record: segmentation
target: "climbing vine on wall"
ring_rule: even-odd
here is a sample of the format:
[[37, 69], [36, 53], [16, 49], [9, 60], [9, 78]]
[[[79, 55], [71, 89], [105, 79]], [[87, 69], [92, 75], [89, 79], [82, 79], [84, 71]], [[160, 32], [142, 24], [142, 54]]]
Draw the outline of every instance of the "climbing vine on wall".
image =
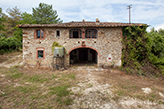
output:
[[52, 45], [52, 52], [54, 52], [54, 48], [57, 47], [63, 47], [60, 45], [56, 42], [55, 41]]
[[147, 53], [146, 44], [147, 44], [146, 42], [147, 38], [145, 34], [146, 32], [146, 26], [142, 27], [137, 27], [133, 26], [131, 27], [127, 27], [123, 29], [123, 49], [124, 47], [123, 51], [123, 55], [122, 58], [123, 62], [123, 66], [128, 66], [132, 68], [135, 67], [139, 67], [139, 63], [142, 63], [147, 57]]
[[158, 35], [154, 35], [151, 33], [147, 33], [146, 30], [147, 26], [140, 26], [142, 27], [136, 26], [133, 26], [129, 27], [123, 28], [123, 36], [122, 41], [123, 45], [122, 58], [122, 66], [126, 68], [130, 68], [136, 70], [134, 71], [139, 71], [139, 70], [143, 72], [143, 75], [157, 75], [159, 72], [162, 73], [164, 62], [164, 57], [162, 57], [164, 53], [163, 51], [164, 51], [162, 47], [164, 47], [164, 39]]

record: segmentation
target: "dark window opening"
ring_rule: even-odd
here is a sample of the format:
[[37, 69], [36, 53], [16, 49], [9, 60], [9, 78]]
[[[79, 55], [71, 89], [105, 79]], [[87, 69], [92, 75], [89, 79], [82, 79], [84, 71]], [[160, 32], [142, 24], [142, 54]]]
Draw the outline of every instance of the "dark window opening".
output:
[[60, 31], [58, 31], [60, 30], [56, 31], [56, 36], [59, 37], [60, 37]]
[[97, 30], [95, 29], [89, 29], [85, 30], [85, 38], [97, 38]]
[[79, 29], [71, 29], [69, 33], [69, 37], [72, 38], [82, 38], [82, 31]]
[[43, 38], [43, 30], [37, 30], [37, 38]]
[[38, 50], [38, 58], [43, 58], [43, 50]]
[[73, 38], [79, 38], [79, 36], [78, 33], [79, 35], [78, 31], [73, 31]]

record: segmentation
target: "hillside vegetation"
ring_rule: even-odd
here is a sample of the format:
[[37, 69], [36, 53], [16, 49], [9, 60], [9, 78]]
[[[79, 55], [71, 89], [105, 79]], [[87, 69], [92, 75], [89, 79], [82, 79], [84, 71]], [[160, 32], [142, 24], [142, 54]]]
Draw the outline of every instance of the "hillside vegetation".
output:
[[122, 63], [123, 61], [122, 65], [127, 72], [130, 73], [137, 73], [141, 75], [152, 76], [164, 76], [164, 35], [164, 30], [155, 31], [153, 28], [149, 33], [147, 32], [146, 31], [147, 26], [142, 27], [138, 27], [132, 26], [133, 27], [128, 27], [124, 28], [123, 33], [123, 38], [122, 40], [123, 44]]

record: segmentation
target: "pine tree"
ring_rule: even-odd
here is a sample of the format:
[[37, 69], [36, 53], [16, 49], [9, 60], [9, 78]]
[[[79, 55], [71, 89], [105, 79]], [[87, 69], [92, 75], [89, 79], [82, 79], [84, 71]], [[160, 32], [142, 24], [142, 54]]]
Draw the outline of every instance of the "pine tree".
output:
[[33, 18], [32, 14], [30, 14], [26, 12], [25, 12], [21, 14], [22, 20], [18, 23], [21, 24], [36, 24], [36, 20]]
[[0, 8], [0, 30], [4, 30], [4, 26], [3, 22], [5, 21], [5, 17], [4, 19], [5, 14], [3, 13], [2, 12], [2, 8]]
[[9, 37], [14, 35], [14, 31], [16, 26], [19, 22], [21, 19], [21, 14], [20, 10], [16, 7], [12, 9], [8, 8], [7, 10], [7, 14], [8, 12], [9, 16], [5, 16], [6, 21], [3, 23], [5, 27], [4, 28], [5, 31], [3, 32], [7, 38], [8, 37]]
[[53, 10], [52, 5], [49, 5], [44, 3], [40, 3], [39, 5], [40, 6], [36, 8], [32, 8], [33, 12], [32, 14], [34, 19], [35, 19], [37, 24], [49, 24], [60, 23], [63, 21], [59, 19], [61, 18], [58, 18], [57, 11], [55, 10]]

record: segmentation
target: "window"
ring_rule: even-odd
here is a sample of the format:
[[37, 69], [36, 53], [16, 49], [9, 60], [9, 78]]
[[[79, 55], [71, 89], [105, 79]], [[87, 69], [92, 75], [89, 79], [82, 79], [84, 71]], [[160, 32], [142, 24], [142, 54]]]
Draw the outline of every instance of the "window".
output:
[[57, 30], [56, 33], [56, 37], [60, 37], [60, 30]]
[[37, 50], [36, 53], [36, 58], [39, 59], [45, 59], [45, 49], [43, 47], [39, 47], [35, 49]]
[[43, 50], [38, 50], [38, 58], [43, 58]]
[[36, 30], [35, 34], [35, 38], [39, 39], [43, 39], [44, 37], [44, 30], [40, 29], [38, 30]]
[[79, 36], [79, 32], [77, 31], [73, 31], [73, 38], [78, 38]]
[[72, 38], [82, 38], [82, 31], [79, 29], [71, 29], [70, 32], [69, 37]]
[[89, 29], [85, 30], [85, 38], [97, 38], [97, 30], [95, 29]]

